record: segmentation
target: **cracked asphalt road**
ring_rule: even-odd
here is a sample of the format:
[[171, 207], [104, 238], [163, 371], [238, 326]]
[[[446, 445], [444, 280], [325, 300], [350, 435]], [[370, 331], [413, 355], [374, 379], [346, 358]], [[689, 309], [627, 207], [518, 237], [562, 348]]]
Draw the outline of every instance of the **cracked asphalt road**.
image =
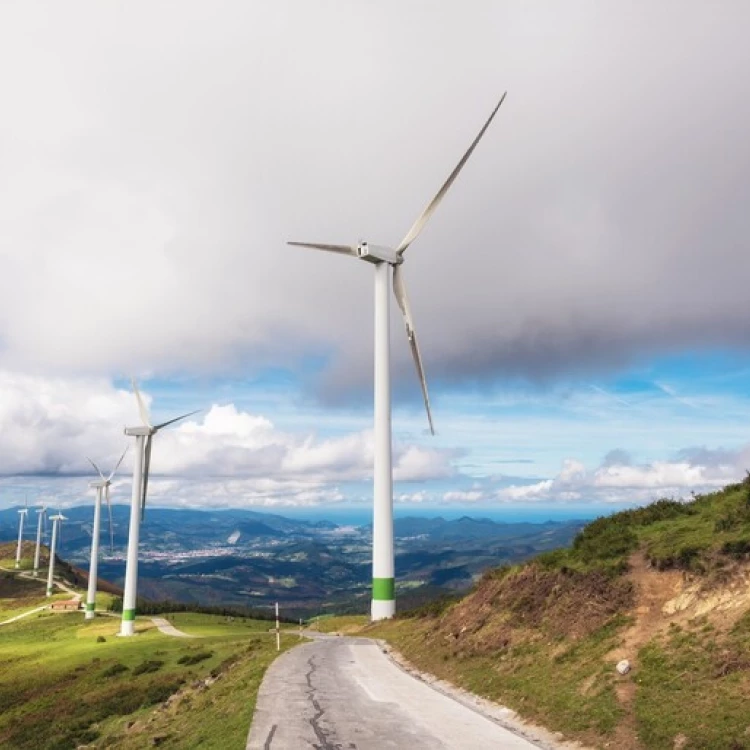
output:
[[269, 669], [261, 686], [247, 746], [247, 750], [381, 750], [394, 749], [423, 750], [477, 750], [491, 748], [506, 750], [537, 750], [537, 746], [404, 672], [383, 654], [375, 642], [362, 638], [327, 637], [301, 645], [283, 654]]

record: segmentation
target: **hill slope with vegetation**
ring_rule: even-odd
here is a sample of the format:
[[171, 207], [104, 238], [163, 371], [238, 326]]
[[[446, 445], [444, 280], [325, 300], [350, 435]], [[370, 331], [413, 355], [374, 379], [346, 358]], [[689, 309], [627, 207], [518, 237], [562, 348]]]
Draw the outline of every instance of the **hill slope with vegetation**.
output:
[[[667, 500], [593, 521], [578, 534], [570, 548], [546, 553], [525, 564], [490, 570], [469, 595], [457, 602], [433, 604], [367, 630], [373, 635], [386, 638], [418, 667], [513, 708], [522, 716], [593, 747], [623, 750], [717, 748], [736, 750], [750, 747], [750, 480], [686, 502]], [[614, 668], [624, 658], [632, 669], [622, 676]]]
[[[51, 602], [45, 595], [46, 575], [37, 579], [19, 575], [5, 567], [0, 577], [0, 748], [64, 750], [82, 747], [93, 748], [194, 747], [223, 749], [244, 747], [260, 682], [267, 666], [278, 655], [268, 622], [242, 617], [188, 613], [164, 614], [171, 624], [195, 638], [174, 637], [160, 632], [149, 618], [136, 619], [137, 638], [118, 638], [119, 618], [103, 615], [84, 622], [83, 612], [52, 612], [39, 606]], [[67, 583], [75, 586], [82, 572], [60, 560], [58, 569]], [[297, 643], [297, 636], [282, 635], [282, 649]], [[113, 595], [99, 592], [98, 601], [106, 608]], [[29, 615], [12, 623], [7, 621], [23, 612]], [[64, 591], [52, 598], [70, 598]]]

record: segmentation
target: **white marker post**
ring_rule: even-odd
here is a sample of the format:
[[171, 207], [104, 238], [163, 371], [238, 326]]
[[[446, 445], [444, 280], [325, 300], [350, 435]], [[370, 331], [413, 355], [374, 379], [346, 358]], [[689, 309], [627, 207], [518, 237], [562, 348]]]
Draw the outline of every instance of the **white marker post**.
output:
[[276, 639], [277, 651], [280, 651], [280, 635], [279, 612], [279, 605], [277, 601], [275, 605], [276, 627]]

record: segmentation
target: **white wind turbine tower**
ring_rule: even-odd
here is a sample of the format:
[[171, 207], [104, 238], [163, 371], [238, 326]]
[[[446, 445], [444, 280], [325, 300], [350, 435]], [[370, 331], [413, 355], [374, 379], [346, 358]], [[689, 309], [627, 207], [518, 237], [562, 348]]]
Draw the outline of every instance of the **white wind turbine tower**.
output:
[[110, 487], [112, 478], [119, 467], [127, 451], [126, 447], [109, 476], [105, 477], [99, 468], [92, 460], [88, 459], [101, 478], [88, 484], [96, 490], [96, 498], [95, 502], [91, 552], [88, 584], [85, 608], [85, 620], [95, 618], [95, 604], [97, 583], [102, 499], [105, 498], [107, 503], [109, 520], [110, 550], [113, 548], [113, 536], [112, 513], [110, 498]]
[[18, 511], [19, 515], [19, 528], [15, 564], [16, 569], [20, 568], [21, 555], [22, 551], [22, 539], [24, 524], [26, 518], [28, 514], [28, 505], [27, 498], [25, 498], [25, 503], [24, 508]]
[[389, 268], [393, 269], [393, 291], [402, 314], [411, 351], [421, 385], [430, 431], [434, 432], [427, 387], [402, 271], [405, 251], [418, 236], [454, 181], [489, 126], [505, 98], [504, 93], [477, 136], [440, 189], [396, 248], [376, 246], [363, 241], [355, 245], [340, 245], [304, 242], [291, 242], [287, 244], [327, 251], [355, 257], [373, 264], [375, 272], [374, 421], [374, 452], [373, 575], [371, 617], [376, 620], [392, 617], [395, 613], [395, 593], [393, 531], [392, 466], [389, 304]]
[[59, 528], [62, 521], [67, 519], [58, 510], [58, 514], [49, 517], [53, 524], [51, 541], [50, 546], [48, 576], [46, 592], [47, 597], [51, 596], [53, 592], [53, 582], [55, 558], [57, 542], [59, 532]]
[[37, 509], [38, 519], [36, 537], [36, 543], [33, 570], [33, 576], [38, 577], [40, 561], [40, 554], [43, 525], [47, 510], [46, 506], [42, 505], [41, 509]]
[[132, 384], [142, 422], [141, 426], [125, 428], [125, 435], [135, 437], [136, 441], [131, 503], [128, 544], [120, 636], [130, 636], [135, 634], [134, 626], [136, 607], [138, 565], [138, 552], [140, 525], [145, 508], [150, 465], [152, 438], [161, 429], [197, 413], [199, 410], [193, 411], [157, 425], [151, 425], [149, 414], [134, 379]]

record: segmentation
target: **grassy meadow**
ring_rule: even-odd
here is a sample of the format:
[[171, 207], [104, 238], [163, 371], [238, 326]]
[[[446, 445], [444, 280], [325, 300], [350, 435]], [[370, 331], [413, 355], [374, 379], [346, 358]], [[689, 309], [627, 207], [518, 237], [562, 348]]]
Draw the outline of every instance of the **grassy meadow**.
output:
[[[163, 616], [179, 629], [197, 637], [181, 638], [161, 634], [149, 619], [137, 619], [137, 636], [125, 639], [117, 637], [119, 618], [102, 615], [86, 623], [82, 613], [53, 613], [45, 611], [0, 628], [0, 747], [62, 750], [84, 746], [91, 748], [141, 748], [157, 744], [166, 748], [244, 748], [260, 683], [266, 668], [277, 655], [274, 637], [269, 631], [269, 622], [184, 613]], [[0, 599], [0, 622], [19, 612], [18, 598]], [[46, 599], [25, 594], [22, 601], [27, 610]], [[282, 634], [282, 650], [298, 642], [296, 635]], [[107, 595], [99, 595], [97, 604], [106, 606]]]

